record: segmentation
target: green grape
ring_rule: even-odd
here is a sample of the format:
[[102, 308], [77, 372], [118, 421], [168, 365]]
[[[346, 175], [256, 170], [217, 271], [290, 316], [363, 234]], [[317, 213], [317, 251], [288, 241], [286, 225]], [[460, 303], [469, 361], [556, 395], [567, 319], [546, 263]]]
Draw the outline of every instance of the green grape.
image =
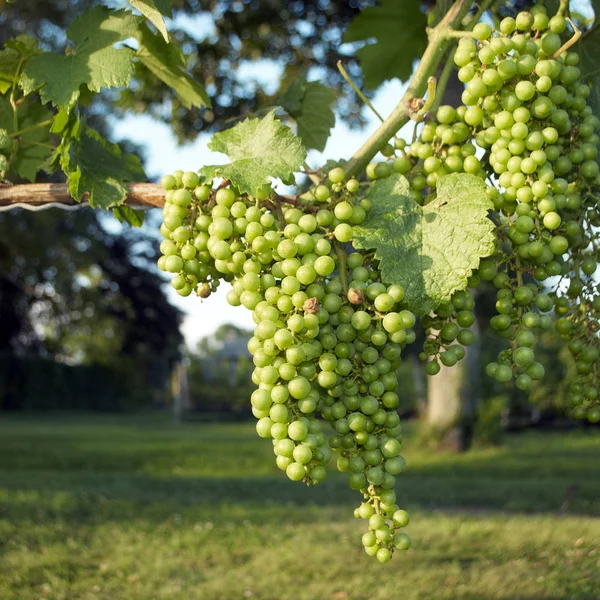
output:
[[[283, 205], [272, 211], [256, 201], [280, 202], [267, 185], [254, 198], [227, 186], [214, 191], [193, 173], [178, 172], [162, 180], [166, 193], [159, 269], [173, 273], [172, 286], [183, 295], [215, 290], [221, 278], [233, 282], [227, 301], [253, 310], [256, 327], [250, 346], [256, 368], [252, 377], [259, 388], [250, 400], [259, 435], [272, 438], [278, 468], [285, 471], [289, 478], [312, 485], [323, 480], [332, 449], [339, 453], [338, 470], [349, 473], [349, 486], [367, 495], [355, 513], [371, 525], [362, 539], [366, 552], [386, 562], [395, 549], [407, 549], [411, 539], [396, 530], [409, 522], [395, 504], [394, 483], [402, 469], [396, 369], [403, 346], [413, 341], [415, 318], [402, 287], [382, 281], [379, 262], [369, 251], [355, 250], [346, 259], [347, 274], [343, 278], [343, 244], [352, 243], [356, 226], [366, 221], [372, 203], [358, 179], [348, 179], [341, 167], [328, 171], [326, 185], [317, 185], [311, 193], [323, 207]], [[597, 341], [587, 337], [582, 319], [600, 314], [600, 297], [591, 278], [598, 267], [589, 232], [600, 224], [595, 199], [587, 194], [600, 183], [597, 162], [600, 124], [587, 104], [591, 89], [581, 83], [576, 54], [570, 51], [552, 59], [566, 25], [563, 17], [549, 18], [535, 7], [532, 12], [502, 19], [499, 33], [483, 22], [475, 26], [473, 39], [460, 39], [455, 57], [468, 106], [443, 106], [427, 118], [414, 144], [397, 139], [383, 151], [390, 161], [368, 164], [367, 177], [375, 182], [394, 173], [404, 174], [410, 183], [410, 198], [423, 206], [433, 200], [436, 186], [449, 173], [464, 173], [487, 180], [487, 197], [493, 202], [498, 248], [494, 256], [482, 260], [475, 275], [468, 274], [470, 287], [490, 280], [498, 290], [498, 314], [490, 320], [491, 328], [513, 345], [485, 370], [502, 383], [514, 378], [516, 387], [526, 391], [545, 374], [533, 354], [534, 329], [545, 330], [552, 321], [547, 313], [553, 309], [558, 318], [556, 330], [575, 352], [578, 382], [572, 391], [573, 402], [597, 402], [598, 389], [592, 372], [598, 358]], [[459, 361], [476, 338], [472, 330], [475, 299], [470, 291], [461, 290], [421, 321], [428, 334], [421, 355], [430, 376]], [[320, 416], [334, 432], [330, 440], [315, 428]], [[553, 278], [559, 276], [569, 284], [556, 300]], [[380, 507], [382, 522], [370, 524], [375, 505]], [[545, 280], [549, 293], [539, 293], [537, 281]], [[587, 417], [592, 409], [586, 407], [577, 413]]]

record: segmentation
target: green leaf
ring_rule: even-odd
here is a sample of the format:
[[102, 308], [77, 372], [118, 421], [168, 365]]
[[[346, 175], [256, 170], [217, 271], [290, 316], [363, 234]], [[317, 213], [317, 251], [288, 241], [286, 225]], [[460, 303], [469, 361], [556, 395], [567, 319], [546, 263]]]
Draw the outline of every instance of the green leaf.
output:
[[318, 82], [308, 82], [303, 78], [297, 78], [287, 89], [281, 97], [280, 104], [293, 119], [297, 122], [298, 134], [307, 148], [314, 148], [323, 151], [330, 134], [330, 130], [335, 124], [335, 116], [332, 107], [337, 95], [331, 89]]
[[280, 178], [284, 181], [291, 181], [294, 173], [299, 170], [306, 158], [306, 151], [300, 139], [294, 135], [288, 127], [281, 124], [274, 116], [275, 111], [271, 111], [262, 119], [247, 119], [230, 129], [215, 134], [208, 145], [211, 150], [229, 155], [230, 164], [215, 167], [215, 175], [229, 179], [243, 193], [255, 194], [262, 185], [270, 182], [270, 178]]
[[[583, 80], [591, 86], [591, 93], [588, 102], [596, 116], [600, 118], [600, 64], [598, 60], [600, 53], [600, 29], [592, 29], [584, 34], [581, 40], [575, 45], [575, 49], [580, 55], [580, 67]], [[592, 2], [596, 16], [595, 23], [600, 22], [600, 1]]]
[[377, 43], [369, 43], [357, 51], [364, 73], [364, 86], [370, 89], [374, 89], [386, 80], [396, 77], [403, 81], [408, 80], [412, 72], [413, 62], [423, 54], [427, 44], [426, 28], [427, 20], [425, 14], [420, 11], [420, 0], [383, 0], [380, 5], [366, 8], [351, 22], [343, 37], [344, 42], [366, 41], [374, 38]]
[[142, 210], [137, 210], [127, 206], [118, 206], [113, 209], [113, 213], [116, 218], [121, 222], [125, 222], [134, 227], [140, 227], [143, 225], [145, 218], [145, 212]]
[[167, 16], [171, 16], [171, 7], [169, 1], [139, 0], [129, 0], [129, 4], [134, 8], [141, 12], [148, 20], [152, 22], [164, 38], [165, 42], [169, 43], [169, 37], [163, 17], [163, 15]]
[[571, 18], [573, 20], [580, 30], [587, 30], [594, 21], [594, 18], [573, 10], [570, 10]]
[[6, 93], [14, 84], [16, 79], [17, 83], [24, 68], [30, 58], [40, 53], [37, 40], [26, 35], [22, 35], [9, 40], [4, 44], [4, 48], [0, 52], [0, 94]]
[[96, 131], [89, 128], [84, 128], [80, 139], [64, 140], [61, 158], [61, 165], [68, 178], [69, 193], [77, 200], [81, 201], [87, 192], [90, 206], [106, 209], [123, 204], [129, 191], [125, 182], [131, 182], [147, 179], [138, 156], [123, 153], [118, 146], [107, 141]]
[[151, 32], [145, 24], [139, 27], [138, 35], [139, 48], [136, 54], [137, 58], [156, 76], [174, 90], [184, 106], [189, 109], [192, 105], [198, 107], [202, 106], [211, 107], [210, 100], [203, 86], [196, 81], [185, 71], [186, 63], [182, 52], [178, 46], [166, 43], [163, 39]]
[[69, 124], [70, 118], [73, 113], [70, 113], [63, 109], [59, 109], [54, 116], [53, 123], [50, 130], [53, 133], [60, 134], [64, 131]]
[[19, 53], [12, 49], [8, 48], [4, 48], [0, 53], [0, 94], [5, 94], [13, 85], [21, 60]]
[[206, 165], [201, 167], [197, 172], [200, 177], [206, 180], [211, 180], [217, 176], [217, 172], [220, 167], [219, 165]]
[[42, 103], [51, 102], [57, 106], [67, 108], [76, 101], [80, 93], [79, 86], [86, 85], [91, 91], [98, 92], [103, 87], [107, 88], [128, 85], [134, 68], [131, 60], [134, 55], [133, 50], [126, 48], [114, 48], [115, 44], [135, 35], [138, 30], [140, 18], [126, 11], [114, 11], [102, 6], [95, 6], [78, 17], [67, 32], [68, 37], [74, 44], [73, 51], [65, 55], [49, 52], [33, 57], [25, 69], [25, 75], [29, 80], [26, 87], [40, 88]]
[[465, 174], [451, 174], [439, 179], [436, 199], [423, 207], [409, 197], [410, 186], [405, 177], [397, 175], [375, 182], [367, 194], [372, 206], [363, 224], [354, 228], [354, 243], [356, 247], [375, 250], [375, 256], [379, 259], [383, 280], [390, 284], [401, 284], [406, 290], [405, 300], [410, 309], [421, 315], [426, 314], [442, 302], [448, 301], [454, 292], [466, 287], [468, 278], [478, 266], [481, 258], [492, 254], [495, 247], [494, 225], [486, 213], [493, 205], [485, 193], [485, 183], [477, 176]]
[[[19, 130], [30, 130], [18, 136], [18, 142], [17, 149], [10, 166], [11, 172], [18, 177], [33, 182], [36, 178], [37, 173], [43, 168], [54, 151], [50, 144], [50, 123], [34, 129], [35, 125], [48, 121], [52, 117], [52, 113], [39, 103], [26, 101], [20, 104], [17, 113]], [[0, 96], [0, 128], [5, 129], [11, 134], [15, 132], [14, 125], [14, 112], [9, 100], [6, 96]]]
[[69, 151], [75, 140], [80, 138], [82, 126], [78, 108], [70, 111], [63, 109], [59, 109], [55, 115], [49, 132], [61, 135], [61, 141], [54, 154], [50, 165], [53, 170], [60, 166], [68, 176], [70, 169]]
[[296, 76], [282, 94], [278, 97], [277, 102], [289, 114], [302, 112], [302, 101], [305, 94], [306, 84], [306, 80], [304, 76]]

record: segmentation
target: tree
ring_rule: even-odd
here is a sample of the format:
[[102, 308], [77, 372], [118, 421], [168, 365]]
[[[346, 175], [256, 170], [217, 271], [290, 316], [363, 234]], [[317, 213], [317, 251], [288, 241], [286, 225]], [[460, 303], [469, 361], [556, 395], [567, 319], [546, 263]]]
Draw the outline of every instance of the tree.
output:
[[[169, 36], [185, 53], [186, 70], [194, 80], [205, 83], [210, 91], [212, 107], [191, 106], [178, 96], [175, 89], [165, 85], [148, 69], [136, 65], [133, 76], [135, 85], [112, 92], [95, 94], [84, 111], [92, 126], [107, 135], [105, 114], [119, 117], [129, 113], [150, 114], [154, 119], [168, 123], [181, 141], [192, 139], [201, 131], [221, 128], [223, 124], [277, 103], [277, 97], [297, 78], [315, 68], [325, 74], [323, 78], [342, 95], [345, 81], [335, 65], [341, 56], [338, 51], [344, 29], [368, 2], [364, 0], [349, 3], [341, 0], [330, 0], [325, 3], [312, 0], [290, 3], [275, 3], [265, 0], [245, 4], [243, 12], [233, 0], [203, 0], [199, 2], [175, 1], [168, 13], [174, 17], [169, 23]], [[0, 33], [1, 43], [24, 33], [40, 40], [43, 46], [62, 52], [65, 41], [63, 33], [72, 24], [74, 14], [80, 14], [96, 4], [90, 0], [78, 0], [67, 5], [55, 0], [46, 1], [19, 2], [9, 6]], [[266, 90], [260, 84], [244, 75], [244, 67], [258, 60], [275, 61], [282, 70], [278, 89]], [[345, 93], [337, 109], [352, 124], [362, 124], [361, 105], [355, 96]], [[356, 60], [352, 55], [344, 55], [345, 66], [357, 80], [362, 76]]]
[[248, 399], [254, 388], [251, 378], [253, 368], [250, 354], [247, 349], [248, 340], [252, 337], [252, 331], [248, 331], [231, 324], [223, 324], [212, 335], [201, 339], [195, 351], [189, 355], [190, 364], [189, 371], [191, 405], [198, 410], [243, 412], [248, 413]]
[[[410, 520], [396, 503], [395, 477], [403, 471], [396, 370], [404, 347], [415, 342], [417, 318], [425, 332], [420, 355], [431, 378], [462, 361], [475, 341], [475, 293], [483, 281], [496, 287], [495, 313], [489, 324], [507, 344], [485, 369], [500, 385], [513, 381], [518, 389], [529, 392], [545, 375], [534, 351], [536, 340], [554, 327], [574, 360], [575, 377], [570, 386], [569, 409], [574, 416], [600, 421], [598, 382], [600, 291], [593, 278], [597, 263], [600, 120], [592, 88], [598, 83], [592, 60], [597, 42], [595, 27], [582, 32], [569, 16], [569, 1], [563, 0], [549, 13], [540, 3], [513, 16], [514, 2], [429, 2], [427, 15], [417, 0], [399, 3], [388, 0], [362, 10], [344, 32], [344, 42], [362, 44], [356, 51], [368, 89], [394, 77], [411, 80], [396, 109], [352, 157], [311, 172], [306, 166], [307, 149], [323, 147], [331, 127], [333, 95], [322, 83], [296, 78], [280, 100], [283, 110], [266, 110], [214, 135], [208, 147], [229, 157], [227, 164], [202, 166], [197, 172], [177, 172], [163, 177], [164, 201], [160, 269], [172, 274], [172, 287], [182, 296], [208, 297], [223, 281], [231, 282], [228, 303], [252, 310], [256, 326], [248, 345], [253, 361], [251, 406], [259, 436], [272, 439], [278, 467], [292, 480], [316, 485], [325, 479], [332, 451], [339, 451], [337, 466], [363, 498], [355, 514], [370, 523], [362, 539], [367, 553], [386, 563], [394, 551], [409, 548], [410, 538], [401, 530]], [[142, 178], [140, 162], [91, 130], [78, 106], [100, 89], [129, 85], [138, 69], [147, 68], [190, 106], [209, 108], [207, 91], [189, 74], [179, 49], [169, 44], [163, 16], [152, 1], [135, 0], [142, 16], [95, 6], [78, 17], [66, 35], [74, 45], [65, 56], [39, 49], [30, 38], [6, 43], [14, 59], [5, 81], [4, 122], [5, 172], [33, 180], [43, 159], [64, 172], [71, 197], [114, 211], [120, 219], [139, 223], [139, 215], [126, 204], [130, 182]], [[442, 104], [444, 93], [455, 69], [464, 86], [459, 107]], [[294, 186], [296, 174], [311, 182], [285, 196], [272, 186], [275, 179]], [[46, 138], [32, 137], [51, 133], [60, 137], [56, 153], [48, 152]], [[316, 417], [328, 422], [334, 433], [327, 439]], [[398, 131], [410, 122], [414, 125], [408, 142]], [[295, 121], [296, 134], [281, 121]]]
[[103, 223], [106, 219], [96, 212], [81, 210], [66, 213], [57, 210], [34, 214], [20, 210], [0, 213], [0, 300], [3, 318], [0, 327], [0, 350], [11, 355], [40, 355], [70, 364], [103, 365], [121, 371], [137, 391], [134, 395], [157, 399], [164, 388], [172, 365], [178, 359], [182, 338], [179, 328], [181, 314], [167, 300], [154, 265], [157, 254], [155, 238], [145, 233], [124, 229], [118, 234], [108, 234]]

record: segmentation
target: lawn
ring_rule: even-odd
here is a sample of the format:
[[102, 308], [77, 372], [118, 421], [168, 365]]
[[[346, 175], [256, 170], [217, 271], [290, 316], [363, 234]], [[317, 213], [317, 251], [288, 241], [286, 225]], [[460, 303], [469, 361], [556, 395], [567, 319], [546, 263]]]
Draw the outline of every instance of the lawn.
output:
[[474, 450], [462, 456], [429, 453], [408, 441], [405, 454], [410, 466], [400, 480], [398, 495], [411, 514], [412, 549], [383, 566], [364, 554], [359, 541], [364, 525], [351, 516], [358, 498], [335, 473], [324, 484], [310, 489], [289, 481], [275, 468], [270, 443], [255, 436], [252, 424], [188, 424], [176, 426], [159, 416], [47, 416], [25, 417], [3, 415], [0, 421], [0, 600], [231, 600], [247, 598], [264, 600], [513, 599], [600, 599], [600, 431], [511, 435], [501, 447]]

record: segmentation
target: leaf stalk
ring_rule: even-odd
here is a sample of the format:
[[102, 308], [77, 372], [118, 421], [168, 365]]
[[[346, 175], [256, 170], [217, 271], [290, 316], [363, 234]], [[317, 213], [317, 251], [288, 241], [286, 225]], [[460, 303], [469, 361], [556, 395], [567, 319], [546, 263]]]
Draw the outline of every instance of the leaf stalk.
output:
[[39, 122], [29, 127], [21, 129], [13, 132], [9, 134], [9, 137], [14, 138], [18, 137], [30, 132], [50, 125], [53, 123], [53, 119], [47, 119], [47, 120]]
[[337, 67], [343, 77], [349, 84], [355, 92], [363, 102], [376, 116], [381, 122], [384, 122], [384, 119], [366, 96], [355, 83], [351, 78], [342, 64], [341, 59], [337, 63]]

